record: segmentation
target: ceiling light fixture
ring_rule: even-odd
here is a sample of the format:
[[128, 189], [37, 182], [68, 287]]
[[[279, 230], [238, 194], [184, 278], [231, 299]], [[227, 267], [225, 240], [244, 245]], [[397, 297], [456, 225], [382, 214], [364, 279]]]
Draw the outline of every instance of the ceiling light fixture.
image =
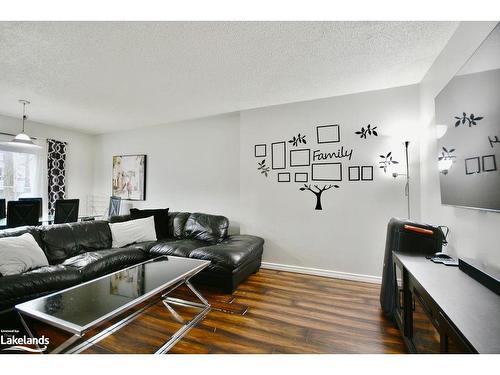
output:
[[27, 100], [21, 99], [19, 101], [23, 106], [22, 128], [22, 132], [16, 135], [9, 143], [14, 145], [40, 148], [41, 146], [35, 144], [30, 136], [25, 133], [25, 121], [28, 117], [26, 114], [26, 105], [31, 103]]

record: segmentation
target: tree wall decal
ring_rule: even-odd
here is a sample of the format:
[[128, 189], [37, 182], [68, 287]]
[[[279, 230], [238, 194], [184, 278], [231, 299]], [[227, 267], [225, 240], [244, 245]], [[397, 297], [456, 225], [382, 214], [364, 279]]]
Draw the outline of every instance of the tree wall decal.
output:
[[332, 188], [339, 188], [339, 186], [338, 185], [334, 185], [328, 184], [330, 185], [325, 185], [322, 187], [317, 186], [319, 185], [314, 185], [314, 189], [310, 187], [312, 186], [310, 185], [304, 184], [304, 186], [298, 189], [301, 191], [309, 191], [316, 195], [316, 205], [315, 210], [322, 210], [321, 197], [323, 192]]
[[301, 135], [299, 132], [298, 136], [294, 136], [291, 140], [287, 141], [290, 143], [295, 147], [297, 147], [299, 143], [307, 144], [305, 143], [307, 143], [306, 138], [305, 140], [306, 135]]
[[362, 127], [360, 131], [356, 131], [355, 134], [360, 135], [360, 139], [361, 138], [367, 139], [367, 135], [371, 135], [378, 136], [378, 134], [376, 130], [377, 128], [377, 126], [371, 128], [371, 124], [369, 124], [368, 123], [367, 128]]
[[261, 172], [261, 174], [264, 174], [266, 178], [267, 176], [268, 178], [268, 174], [270, 170], [270, 167], [266, 166], [266, 162], [264, 158], [262, 161], [257, 163], [258, 165], [258, 166], [257, 170]]
[[386, 173], [389, 166], [395, 164], [399, 164], [399, 162], [395, 160], [393, 160], [392, 151], [385, 155], [379, 155], [382, 160], [383, 161], [379, 161], [379, 164], [381, 164], [379, 168], [381, 168], [385, 171], [383, 172]]
[[451, 160], [456, 159], [456, 156], [452, 154], [455, 150], [454, 148], [448, 149], [444, 147], [442, 147], [442, 151], [443, 150], [441, 154], [438, 158], [438, 161], [445, 160]]
[[455, 124], [455, 127], [457, 127], [461, 124], [465, 124], [467, 122], [469, 127], [472, 127], [472, 125], [477, 125], [477, 122], [483, 119], [484, 118], [483, 116], [479, 117], [475, 117], [475, 116], [472, 112], [469, 117], [464, 111], [462, 115], [463, 116], [455, 116], [454, 118], [457, 120]]

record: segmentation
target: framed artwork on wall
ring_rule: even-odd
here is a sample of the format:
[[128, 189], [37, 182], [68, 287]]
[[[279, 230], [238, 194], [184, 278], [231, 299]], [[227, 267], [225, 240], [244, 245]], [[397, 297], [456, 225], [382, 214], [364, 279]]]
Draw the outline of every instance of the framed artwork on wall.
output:
[[258, 144], [254, 146], [254, 156], [257, 157], [266, 157], [267, 155], [267, 149], [266, 144]]
[[312, 163], [311, 178], [312, 181], [342, 181], [342, 163], [338, 162], [332, 163]]
[[112, 195], [115, 196], [120, 197], [125, 200], [145, 200], [146, 196], [146, 155], [122, 155], [118, 156], [113, 156], [112, 187]]
[[310, 149], [297, 149], [293, 150], [290, 150], [290, 167], [309, 166], [310, 164]]
[[282, 141], [283, 142], [276, 142], [271, 144], [271, 167], [273, 170], [280, 169], [285, 169], [286, 167], [286, 142]]
[[329, 143], [333, 143], [340, 142], [340, 127], [337, 123], [332, 125], [328, 125], [318, 126], [316, 128], [317, 138], [317, 142], [318, 144]]
[[282, 173], [278, 173], [278, 182], [289, 182], [291, 181], [291, 177], [290, 172], [284, 172]]

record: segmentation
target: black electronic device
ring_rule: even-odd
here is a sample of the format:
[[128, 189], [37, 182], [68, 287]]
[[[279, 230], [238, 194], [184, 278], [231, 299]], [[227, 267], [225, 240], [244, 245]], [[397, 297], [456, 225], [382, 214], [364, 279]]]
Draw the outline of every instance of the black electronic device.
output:
[[476, 261], [469, 259], [459, 258], [459, 269], [492, 291], [499, 295], [500, 295], [500, 270], [480, 264]]
[[443, 252], [438, 252], [431, 256], [427, 256], [426, 258], [431, 260], [432, 262], [437, 263], [443, 264], [447, 266], [457, 266], [459, 265], [458, 260], [454, 258]]
[[433, 258], [444, 259], [452, 259], [452, 257], [443, 252], [438, 252], [433, 255]]

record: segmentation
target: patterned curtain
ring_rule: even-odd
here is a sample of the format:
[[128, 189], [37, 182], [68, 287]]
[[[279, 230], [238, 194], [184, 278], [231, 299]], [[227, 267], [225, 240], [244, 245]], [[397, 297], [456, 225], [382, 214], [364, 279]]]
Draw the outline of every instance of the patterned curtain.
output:
[[48, 164], [48, 203], [49, 215], [54, 215], [55, 201], [59, 199], [64, 199], [66, 190], [65, 173], [66, 147], [66, 143], [56, 140], [48, 139], [48, 158], [47, 156]]

